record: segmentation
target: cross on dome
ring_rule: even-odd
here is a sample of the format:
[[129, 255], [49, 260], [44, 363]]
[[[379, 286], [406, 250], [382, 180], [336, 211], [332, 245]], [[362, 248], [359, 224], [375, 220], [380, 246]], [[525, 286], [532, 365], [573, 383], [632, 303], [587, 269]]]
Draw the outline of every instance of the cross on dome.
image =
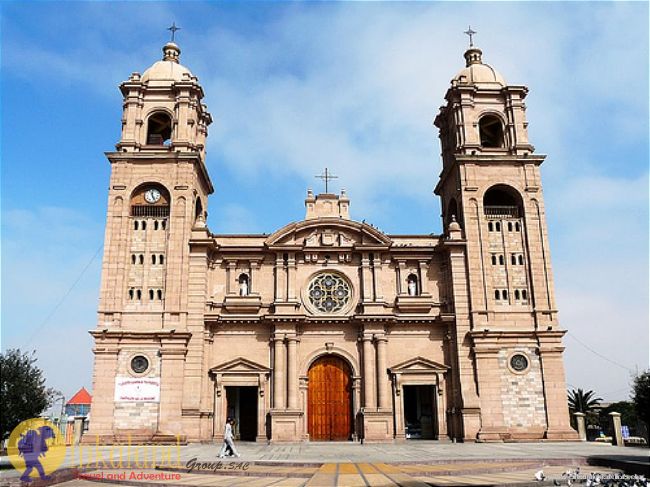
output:
[[171, 37], [170, 42], [174, 43], [175, 41], [175, 33], [179, 30], [181, 30], [181, 28], [176, 26], [174, 21], [172, 24], [173, 25], [166, 29], [170, 31], [171, 31]]
[[471, 26], [468, 26], [468, 30], [463, 32], [469, 37], [469, 47], [473, 47], [473, 34], [474, 36], [477, 32], [473, 30], [472, 30]]

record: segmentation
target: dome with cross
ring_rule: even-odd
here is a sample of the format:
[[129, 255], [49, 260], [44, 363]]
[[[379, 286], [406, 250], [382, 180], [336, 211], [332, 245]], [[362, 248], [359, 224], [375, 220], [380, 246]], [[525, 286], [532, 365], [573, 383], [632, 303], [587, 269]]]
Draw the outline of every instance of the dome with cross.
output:
[[491, 66], [482, 62], [482, 51], [478, 48], [471, 46], [465, 53], [466, 67], [459, 72], [452, 80], [452, 84], [463, 85], [473, 85], [481, 88], [492, 89], [499, 89], [508, 85], [502, 75]]
[[181, 50], [178, 45], [173, 42], [169, 42], [162, 48], [164, 56], [162, 60], [156, 62], [143, 73], [142, 78], [142, 82], [157, 81], [175, 81], [188, 80], [193, 77], [191, 71], [187, 68], [179, 63], [179, 59]]

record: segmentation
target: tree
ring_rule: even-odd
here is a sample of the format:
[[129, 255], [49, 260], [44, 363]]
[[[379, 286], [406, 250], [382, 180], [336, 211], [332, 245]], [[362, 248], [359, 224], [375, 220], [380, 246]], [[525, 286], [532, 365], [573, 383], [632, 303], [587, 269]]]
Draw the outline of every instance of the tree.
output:
[[650, 371], [646, 370], [643, 374], [637, 375], [634, 379], [632, 400], [638, 417], [644, 422], [649, 432], [650, 432]]
[[599, 420], [602, 430], [611, 432], [610, 427], [611, 418], [610, 418], [609, 413], [613, 412], [617, 412], [621, 414], [621, 424], [629, 427], [633, 433], [631, 434], [635, 434], [638, 421], [638, 416], [636, 413], [633, 403], [629, 401], [620, 401], [611, 404], [599, 412]]
[[601, 402], [602, 398], [593, 397], [595, 396], [594, 391], [590, 390], [585, 392], [579, 388], [569, 392], [568, 397], [569, 409], [572, 414], [575, 412], [580, 412], [586, 414], [593, 411]]
[[30, 353], [22, 352], [18, 349], [9, 349], [0, 356], [0, 434], [2, 440], [6, 439], [17, 425], [23, 421], [41, 415], [50, 405], [55, 390], [46, 388], [42, 370], [35, 365], [36, 361], [35, 352]]
[[585, 413], [586, 425], [599, 425], [598, 416], [595, 410], [602, 400], [602, 398], [596, 397], [594, 391], [590, 390], [586, 392], [579, 388], [570, 391], [568, 395], [568, 403], [571, 416], [571, 423], [575, 426], [573, 413], [578, 412]]

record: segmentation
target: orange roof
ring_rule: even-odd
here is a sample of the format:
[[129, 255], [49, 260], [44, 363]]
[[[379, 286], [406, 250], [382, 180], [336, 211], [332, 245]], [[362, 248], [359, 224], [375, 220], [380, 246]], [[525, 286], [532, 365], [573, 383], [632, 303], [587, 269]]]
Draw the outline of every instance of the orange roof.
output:
[[91, 396], [83, 386], [65, 405], [76, 405], [74, 404], [80, 405], [91, 404]]

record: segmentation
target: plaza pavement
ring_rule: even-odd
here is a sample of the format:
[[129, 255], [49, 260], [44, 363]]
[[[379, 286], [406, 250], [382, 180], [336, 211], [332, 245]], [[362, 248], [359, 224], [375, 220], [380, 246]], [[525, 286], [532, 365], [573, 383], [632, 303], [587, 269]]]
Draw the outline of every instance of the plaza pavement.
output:
[[[593, 458], [625, 459], [648, 464], [648, 448], [627, 448], [591, 443], [475, 443], [458, 444], [429, 441], [412, 441], [398, 444], [320, 443], [282, 444], [237, 443], [242, 458], [226, 461], [218, 469], [189, 473], [186, 467], [188, 460], [209, 463], [216, 462], [220, 444], [194, 444], [176, 447], [133, 446], [118, 452], [107, 447], [69, 448], [63, 467], [78, 468], [80, 456], [84, 463], [99, 461], [89, 472], [109, 474], [134, 471], [146, 473], [177, 473], [180, 478], [142, 481], [113, 479], [123, 485], [200, 486], [292, 487], [349, 486], [396, 486], [423, 487], [427, 485], [456, 486], [534, 484], [533, 475], [542, 468], [548, 477], [558, 478], [562, 472], [580, 466], [584, 472], [612, 473], [616, 470], [586, 464]], [[60, 480], [69, 480], [58, 485], [69, 487], [94, 486], [98, 483], [80, 479], [70, 480], [74, 475], [70, 469]], [[17, 471], [3, 470], [0, 485], [19, 485]], [[154, 470], [151, 462], [155, 457], [158, 470]], [[240, 467], [247, 463], [246, 471]]]

